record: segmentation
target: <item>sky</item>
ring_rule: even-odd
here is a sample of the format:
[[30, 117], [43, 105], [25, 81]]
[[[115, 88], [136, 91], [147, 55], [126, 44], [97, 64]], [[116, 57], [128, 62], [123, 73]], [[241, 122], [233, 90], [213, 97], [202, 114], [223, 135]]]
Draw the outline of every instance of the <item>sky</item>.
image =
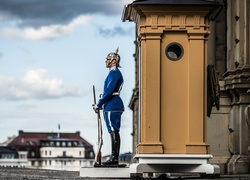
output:
[[[132, 112], [128, 106], [135, 83], [135, 62], [133, 56], [135, 49], [135, 24], [131, 22], [122, 22], [121, 18], [124, 6], [132, 2], [131, 0], [29, 0], [0, 0], [0, 143], [6, 141], [9, 136], [18, 135], [19, 130], [26, 132], [73, 132], [80, 131], [82, 137], [94, 146], [95, 151], [97, 147], [97, 116], [92, 109], [93, 99], [92, 87], [95, 85], [97, 95], [102, 93], [104, 81], [109, 71], [105, 66], [105, 58], [109, 52], [114, 52], [119, 46], [119, 53], [121, 57], [121, 69], [124, 79], [124, 85], [121, 94], [125, 107], [125, 111], [122, 116], [121, 135], [122, 142], [120, 153], [132, 151]], [[110, 137], [103, 122], [103, 134], [104, 144], [102, 150], [103, 155], [110, 154]]]

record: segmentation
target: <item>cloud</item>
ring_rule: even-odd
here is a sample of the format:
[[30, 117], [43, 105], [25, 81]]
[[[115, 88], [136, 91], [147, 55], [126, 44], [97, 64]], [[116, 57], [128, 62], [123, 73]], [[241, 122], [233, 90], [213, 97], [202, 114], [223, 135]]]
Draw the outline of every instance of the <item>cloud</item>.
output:
[[[74, 32], [77, 27], [81, 25], [87, 25], [96, 15], [103, 16], [103, 15], [110, 16], [117, 15], [121, 16], [123, 11], [124, 5], [128, 4], [132, 2], [132, 0], [100, 0], [102, 1], [94, 0], [26, 0], [0, 0], [0, 17], [1, 27], [0, 36], [15, 39], [44, 40], [51, 40], [61, 38], [66, 36]], [[116, 35], [120, 34], [121, 31], [120, 27], [115, 27], [118, 28], [114, 30], [102, 29], [99, 30], [101, 34], [110, 36], [114, 34]]]
[[25, 27], [30, 26], [36, 28], [44, 26], [48, 26], [54, 24], [67, 24], [77, 17], [81, 15], [102, 14], [108, 15], [121, 14], [124, 5], [128, 3], [128, 0], [75, 0], [14, 0], [0, 0], [0, 20], [11, 20], [16, 23], [17, 26], [21, 27]]
[[55, 25], [43, 26], [39, 28], [28, 27], [22, 28], [13, 27], [3, 28], [0, 32], [1, 35], [7, 37], [17, 39], [21, 39], [40, 40], [47, 40], [45, 39], [51, 40], [64, 37], [65, 36], [73, 32], [77, 27], [81, 25], [85, 25], [89, 23], [93, 17], [91, 16], [79, 16], [71, 21], [69, 24], [63, 25]]
[[44, 69], [34, 69], [27, 71], [27, 73], [21, 78], [16, 78], [0, 76], [0, 99], [10, 100], [14, 100], [37, 99], [50, 99], [63, 97], [68, 96], [80, 96], [84, 95], [84, 94], [83, 90], [78, 88], [74, 86], [64, 85], [62, 81], [62, 80], [49, 76], [48, 72]]
[[105, 29], [101, 27], [99, 29], [99, 34], [105, 37], [110, 37], [118, 35], [123, 35], [121, 36], [129, 35], [133, 35], [134, 31], [133, 32], [133, 28], [129, 28], [125, 29], [123, 27], [119, 26], [115, 26], [115, 27], [111, 29], [112, 28], [108, 29]]

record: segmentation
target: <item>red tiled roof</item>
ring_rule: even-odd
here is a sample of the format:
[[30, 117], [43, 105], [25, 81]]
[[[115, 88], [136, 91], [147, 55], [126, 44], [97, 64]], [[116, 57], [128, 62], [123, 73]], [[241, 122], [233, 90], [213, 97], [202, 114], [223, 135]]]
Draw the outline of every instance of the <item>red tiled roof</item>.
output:
[[87, 147], [92, 147], [92, 145], [87, 141], [80, 136], [80, 132], [72, 133], [67, 133], [59, 132], [61, 133], [49, 132], [27, 132], [19, 131], [19, 135], [8, 145], [13, 146], [11, 145], [20, 146], [24, 145], [26, 146], [28, 145], [33, 146], [31, 145], [39, 146], [40, 144], [40, 140], [48, 140], [53, 138], [57, 138], [71, 140], [76, 140], [83, 143]]

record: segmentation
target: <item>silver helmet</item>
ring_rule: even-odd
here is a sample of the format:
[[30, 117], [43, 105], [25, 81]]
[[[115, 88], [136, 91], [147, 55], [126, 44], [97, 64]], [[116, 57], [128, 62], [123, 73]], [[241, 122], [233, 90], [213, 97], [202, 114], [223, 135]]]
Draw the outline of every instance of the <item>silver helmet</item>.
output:
[[117, 63], [117, 67], [121, 67], [120, 64], [120, 55], [118, 54], [119, 48], [117, 48], [115, 52], [111, 52], [107, 55], [106, 59], [110, 60], [111, 63], [114, 59]]

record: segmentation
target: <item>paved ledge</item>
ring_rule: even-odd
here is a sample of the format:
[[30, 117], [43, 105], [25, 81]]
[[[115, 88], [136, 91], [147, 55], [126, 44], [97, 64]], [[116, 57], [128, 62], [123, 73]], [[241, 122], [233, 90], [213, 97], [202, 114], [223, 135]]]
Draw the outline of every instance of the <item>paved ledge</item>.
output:
[[[30, 169], [24, 168], [26, 169], [20, 168], [0, 168], [0, 180], [79, 180], [92, 179], [90, 180], [97, 179], [104, 179], [102, 178], [86, 178], [80, 177], [80, 173], [77, 171], [64, 171], [50, 170]], [[179, 176], [163, 177], [159, 179], [188, 179], [190, 180], [195, 179], [204, 180], [211, 179], [216, 180], [214, 179], [223, 180], [250, 180], [250, 174], [246, 174], [248, 175], [223, 175], [222, 174], [220, 178], [202, 178], [198, 176]], [[153, 178], [151, 179], [155, 179], [157, 178]]]
[[0, 179], [3, 180], [52, 180], [56, 179], [61, 180], [67, 180], [71, 179], [73, 180], [79, 177], [79, 172], [75, 171], [65, 171], [47, 170], [30, 169], [24, 168], [0, 168]]

